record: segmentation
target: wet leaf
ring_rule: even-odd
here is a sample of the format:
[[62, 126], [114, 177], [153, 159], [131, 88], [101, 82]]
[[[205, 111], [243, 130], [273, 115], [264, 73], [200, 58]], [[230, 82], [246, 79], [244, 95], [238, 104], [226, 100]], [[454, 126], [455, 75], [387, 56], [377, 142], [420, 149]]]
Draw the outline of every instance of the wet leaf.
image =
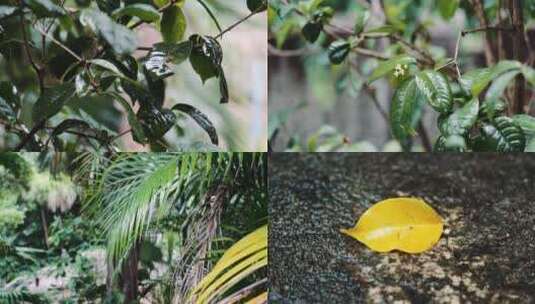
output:
[[515, 61], [505, 60], [498, 62], [495, 66], [486, 68], [476, 69], [470, 71], [462, 76], [461, 83], [464, 89], [471, 92], [473, 96], [478, 96], [488, 85], [492, 81], [497, 78], [501, 75], [507, 72], [514, 70], [519, 70], [522, 66], [521, 62]]
[[402, 143], [406, 141], [410, 137], [411, 137], [416, 133], [415, 128], [420, 119], [424, 100], [422, 95], [418, 89], [414, 78], [411, 78], [404, 81], [399, 87], [394, 94], [391, 107], [390, 116], [392, 131], [395, 138]]
[[172, 70], [168, 67], [167, 63], [166, 53], [159, 51], [151, 51], [149, 54], [147, 59], [144, 64], [144, 67], [149, 74], [150, 72], [150, 77], [158, 79], [163, 79], [168, 77], [174, 74]]
[[517, 114], [519, 115], [514, 115], [512, 118], [517, 125], [521, 127], [525, 135], [531, 137], [535, 137], [535, 117], [530, 116], [526, 114]]
[[194, 34], [189, 39], [192, 43], [192, 48], [190, 56], [190, 62], [193, 68], [200, 77], [203, 83], [210, 78], [219, 76], [218, 74], [223, 57], [223, 53], [220, 44], [213, 37], [207, 36], [201, 36]]
[[449, 83], [446, 77], [442, 74], [436, 71], [430, 70], [420, 72], [416, 77], [416, 83], [419, 89], [426, 98], [431, 107], [440, 113], [448, 113], [451, 111], [453, 104], [453, 97]]
[[374, 251], [383, 252], [388, 252], [394, 250], [398, 250], [410, 253], [420, 253], [429, 250], [437, 243], [441, 236], [443, 229], [443, 221], [439, 214], [430, 206], [421, 199], [413, 198], [392, 198], [377, 203], [364, 212], [354, 228], [346, 229], [340, 231], [358, 240]]
[[147, 137], [150, 142], [155, 142], [163, 137], [171, 128], [175, 124], [176, 120], [176, 116], [171, 110], [167, 109], [157, 109], [155, 106], [150, 108], [143, 108], [137, 113], [137, 117], [143, 128], [144, 133]]
[[267, 9], [267, 0], [247, 0], [247, 6], [250, 11], [253, 12], [257, 13], [263, 11]]
[[198, 125], [206, 131], [214, 145], [218, 145], [218, 137], [216, 129], [213, 124], [206, 115], [199, 110], [192, 106], [187, 104], [176, 104], [172, 109], [182, 112], [188, 115], [195, 120]]
[[481, 129], [481, 136], [475, 140], [474, 148], [476, 151], [489, 152], [495, 151], [496, 152], [520, 152], [524, 151], [526, 142], [525, 135], [521, 127], [517, 125], [513, 119], [505, 116], [502, 116], [495, 118], [494, 122], [488, 124], [484, 124]]
[[349, 42], [343, 41], [334, 41], [329, 47], [328, 51], [329, 59], [332, 64], [339, 64], [343, 62], [348, 55], [351, 49], [351, 46]]
[[440, 130], [443, 135], [462, 135], [467, 133], [469, 129], [473, 126], [477, 119], [479, 108], [479, 102], [477, 98], [474, 98], [448, 116], [448, 117], [443, 124], [439, 124], [440, 126]]

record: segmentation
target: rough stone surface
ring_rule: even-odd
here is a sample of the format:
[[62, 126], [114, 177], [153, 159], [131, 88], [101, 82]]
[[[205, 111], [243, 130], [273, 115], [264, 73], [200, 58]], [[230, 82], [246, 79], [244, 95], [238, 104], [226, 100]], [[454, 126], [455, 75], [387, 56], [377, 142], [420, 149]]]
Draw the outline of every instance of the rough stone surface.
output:
[[[535, 303], [535, 155], [461, 154], [338, 154], [273, 154], [270, 160], [269, 213], [270, 218], [269, 245], [270, 266], [269, 271], [271, 286], [270, 303]], [[413, 196], [422, 198], [434, 207], [445, 220], [444, 234], [438, 244], [430, 251], [415, 255], [396, 252], [381, 254], [373, 252], [354, 239], [340, 233], [339, 229], [353, 226], [360, 215], [374, 203], [387, 198], [400, 196]]]

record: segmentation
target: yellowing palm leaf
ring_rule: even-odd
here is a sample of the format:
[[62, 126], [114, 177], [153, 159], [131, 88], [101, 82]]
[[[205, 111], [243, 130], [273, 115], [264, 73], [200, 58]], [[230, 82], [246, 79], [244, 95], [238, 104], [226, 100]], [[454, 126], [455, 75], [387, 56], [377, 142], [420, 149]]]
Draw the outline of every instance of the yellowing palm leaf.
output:
[[427, 250], [433, 247], [439, 240], [443, 230], [443, 223], [442, 219], [435, 210], [421, 199], [411, 198], [395, 198], [382, 201], [374, 205], [364, 212], [354, 228], [348, 229], [341, 229], [342, 232], [358, 240], [363, 243], [371, 249], [380, 252], [388, 252], [395, 249], [410, 253], [419, 253]]
[[246, 304], [258, 304], [267, 303], [267, 301], [268, 293], [266, 292], [263, 293], [253, 298], [246, 302]]
[[267, 251], [267, 226], [263, 226], [243, 238], [226, 251], [225, 253], [211, 271], [200, 282], [191, 293], [190, 298], [195, 299], [195, 303], [200, 304], [210, 303], [210, 302], [223, 294], [240, 281], [257, 270], [266, 266], [268, 262]]

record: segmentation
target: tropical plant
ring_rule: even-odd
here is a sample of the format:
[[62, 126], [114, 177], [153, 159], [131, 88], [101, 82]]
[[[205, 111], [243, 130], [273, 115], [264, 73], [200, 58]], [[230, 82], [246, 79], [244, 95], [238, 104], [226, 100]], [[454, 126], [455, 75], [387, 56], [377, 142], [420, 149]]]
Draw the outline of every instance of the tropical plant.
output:
[[[427, 151], [485, 151], [514, 152], [531, 150], [535, 142], [535, 118], [528, 114], [533, 112], [532, 99], [535, 85], [535, 59], [526, 25], [534, 19], [533, 9], [535, 2], [518, 0], [506, 1], [491, 0], [447, 1], [359, 1], [349, 4], [342, 1], [312, 0], [308, 1], [290, 0], [269, 1], [269, 18], [271, 33], [271, 53], [275, 56], [304, 56], [321, 48], [338, 75], [341, 85], [369, 95], [386, 123], [390, 125], [392, 135], [401, 145], [405, 151], [411, 151], [414, 137], [418, 134], [424, 147]], [[467, 16], [466, 27], [460, 29], [453, 56], [449, 57], [436, 46], [431, 44], [430, 28], [433, 23], [432, 18], [450, 19], [461, 10]], [[462, 46], [467, 36], [483, 33], [483, 48], [486, 66], [478, 68], [466, 68], [466, 58], [461, 57]], [[390, 105], [389, 113], [378, 103], [374, 81], [383, 78], [388, 79], [394, 92]], [[439, 133], [433, 144], [421, 117], [425, 108], [435, 111], [438, 117], [436, 121]], [[336, 26], [337, 12], [344, 13], [346, 7], [354, 20], [354, 28]], [[295, 44], [304, 46], [295, 50]]]
[[[199, 304], [211, 303], [222, 296], [231, 288], [243, 279], [261, 268], [266, 267], [268, 262], [267, 249], [268, 240], [267, 235], [268, 231], [267, 226], [263, 226], [246, 236], [240, 240], [227, 250], [212, 269], [198, 284], [190, 293], [190, 299]], [[255, 288], [263, 283], [267, 282], [267, 278], [264, 278], [244, 287], [217, 303], [232, 303], [241, 302], [248, 298], [251, 300], [246, 303], [267, 302], [267, 292], [262, 292], [258, 294], [251, 296], [255, 292]]]
[[[236, 230], [249, 229], [266, 221], [267, 212], [265, 188], [267, 184], [265, 155], [250, 153], [232, 153], [132, 154], [118, 154], [107, 158], [101, 155], [88, 153], [79, 156], [77, 178], [86, 188], [85, 209], [88, 216], [95, 220], [108, 240], [106, 249], [110, 272], [109, 289], [113, 289], [116, 282], [125, 296], [125, 302], [129, 302], [149, 292], [155, 285], [150, 284], [140, 291], [140, 277], [139, 266], [141, 245], [146, 241], [155, 242], [165, 234], [168, 245], [175, 243], [179, 251], [175, 259], [170, 245], [167, 278], [171, 283], [172, 296], [167, 292], [167, 299], [172, 298], [173, 303], [184, 303], [188, 292], [198, 283], [220, 251], [225, 249], [225, 241], [217, 237], [225, 230], [224, 223], [234, 226]], [[231, 220], [225, 213], [235, 208], [244, 209], [250, 208], [255, 217], [250, 224], [243, 224], [244, 219], [236, 219], [236, 211]], [[173, 231], [180, 233], [178, 241], [173, 237]], [[261, 210], [264, 219], [259, 218], [256, 210]]]
[[[62, 151], [77, 151], [81, 149], [108, 150], [118, 149], [117, 139], [131, 132], [135, 141], [159, 151], [168, 148], [163, 136], [173, 127], [182, 130], [177, 121], [178, 114], [189, 116], [209, 134], [210, 144], [190, 143], [197, 149], [215, 149], [219, 142], [217, 131], [207, 115], [189, 104], [177, 103], [168, 109], [164, 107], [166, 79], [174, 73], [169, 64], [178, 65], [188, 60], [203, 83], [212, 78], [217, 79], [221, 96], [220, 103], [229, 102], [229, 92], [222, 65], [223, 51], [219, 41], [225, 34], [241, 23], [267, 8], [267, 0], [244, 1], [251, 12], [225, 29], [221, 27], [212, 6], [203, 0], [195, 0], [206, 12], [206, 17], [216, 25], [219, 32], [213, 36], [198, 32], [185, 38], [187, 23], [184, 11], [185, 0], [126, 1], [111, 1], [8, 0], [0, 5], [0, 93], [0, 121], [7, 133], [8, 149], [38, 151], [51, 149]], [[136, 31], [146, 24], [159, 29], [163, 40], [150, 46], [139, 46]], [[119, 131], [119, 113], [114, 104], [122, 108], [130, 127], [125, 131]]]

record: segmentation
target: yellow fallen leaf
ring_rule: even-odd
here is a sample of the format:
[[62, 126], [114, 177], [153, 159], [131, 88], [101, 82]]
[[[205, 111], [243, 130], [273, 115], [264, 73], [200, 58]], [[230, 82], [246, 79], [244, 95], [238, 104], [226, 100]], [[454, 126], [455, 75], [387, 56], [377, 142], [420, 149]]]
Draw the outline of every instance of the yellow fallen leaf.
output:
[[357, 223], [356, 226], [350, 229], [341, 229], [341, 232], [355, 238], [373, 250], [380, 252], [388, 252], [395, 249], [410, 253], [419, 253], [427, 250], [433, 247], [439, 240], [443, 230], [443, 221], [439, 214], [430, 206], [421, 199], [413, 198], [392, 198], [377, 203], [364, 212]]

